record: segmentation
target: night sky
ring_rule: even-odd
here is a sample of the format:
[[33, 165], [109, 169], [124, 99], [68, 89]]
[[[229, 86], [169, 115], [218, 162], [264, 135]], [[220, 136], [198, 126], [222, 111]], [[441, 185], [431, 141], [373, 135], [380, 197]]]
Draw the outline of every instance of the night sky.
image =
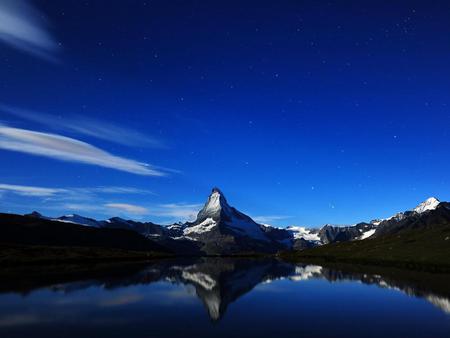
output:
[[50, 216], [73, 213], [100, 218], [119, 216], [165, 223], [193, 218], [213, 186], [219, 186], [231, 204], [261, 222], [277, 225], [349, 224], [387, 216], [411, 208], [431, 196], [450, 201], [450, 1], [32, 1], [0, 0], [0, 211], [22, 213], [37, 210]]

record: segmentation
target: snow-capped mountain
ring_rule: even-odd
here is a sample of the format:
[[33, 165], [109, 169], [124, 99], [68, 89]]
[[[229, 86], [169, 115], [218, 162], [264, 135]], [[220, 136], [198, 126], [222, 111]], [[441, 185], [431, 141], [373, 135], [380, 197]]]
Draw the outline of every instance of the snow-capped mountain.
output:
[[55, 218], [45, 216], [36, 211], [34, 211], [31, 213], [23, 215], [25, 216], [37, 218], [55, 221], [67, 223], [70, 223], [99, 228], [103, 226], [102, 225], [103, 221], [98, 221], [94, 219], [82, 216], [75, 214], [70, 214], [62, 216]]
[[320, 244], [327, 244], [337, 242], [342, 242], [356, 240], [360, 240], [368, 238], [374, 234], [378, 226], [371, 223], [362, 222], [351, 226], [341, 226], [325, 225], [319, 230]]
[[144, 236], [148, 238], [152, 238], [161, 236], [166, 233], [166, 229], [164, 226], [160, 225], [150, 222], [138, 222], [131, 220], [126, 220], [122, 218], [118, 217], [114, 217], [102, 222], [102, 227], [123, 229], [132, 230], [139, 233]]
[[436, 197], [431, 197], [421, 203], [412, 210], [408, 210], [403, 212], [399, 212], [389, 218], [376, 220], [372, 221], [373, 224], [379, 225], [383, 222], [392, 220], [396, 221], [400, 221], [413, 214], [421, 214], [429, 211], [434, 210], [439, 206], [440, 202]]
[[425, 201], [421, 203], [415, 208], [414, 207], [413, 211], [420, 214], [430, 210], [435, 210], [440, 203], [440, 201], [434, 197], [430, 197]]
[[71, 214], [69, 215], [65, 215], [51, 220], [53, 220], [63, 222], [79, 224], [87, 226], [97, 227], [101, 227], [102, 226], [102, 222], [94, 219], [85, 217], [75, 214]]
[[96, 220], [92, 218], [86, 217], [76, 214], [71, 214], [62, 216], [55, 218], [45, 216], [35, 211], [31, 213], [23, 216], [25, 216], [38, 218], [65, 223], [70, 223], [92, 227], [99, 228], [108, 228], [119, 229], [132, 230], [146, 237], [159, 236], [165, 234], [167, 231], [166, 227], [161, 225], [155, 224], [151, 222], [138, 222], [131, 220], [126, 220], [117, 216], [106, 220]]
[[386, 235], [393, 234], [406, 229], [414, 229], [431, 226], [444, 223], [450, 223], [450, 203], [446, 202], [440, 202], [436, 197], [430, 197], [413, 209], [408, 211], [397, 213], [396, 215], [380, 221], [378, 225], [377, 230], [373, 236], [376, 237]]
[[320, 242], [319, 231], [316, 229], [308, 229], [305, 227], [294, 226], [290, 226], [285, 229], [290, 232], [291, 232], [295, 240], [296, 239], [303, 239], [307, 241], [311, 241]]
[[248, 216], [229, 205], [223, 193], [217, 188], [213, 188], [204, 206], [199, 212], [195, 221], [186, 223], [182, 227], [182, 237], [198, 242], [202, 251], [211, 254], [231, 254], [249, 252], [274, 252], [283, 246], [273, 239], [264, 231], [263, 226], [257, 223]]
[[226, 232], [231, 233], [236, 236], [242, 236], [261, 241], [270, 241], [261, 228], [261, 226], [254, 221], [248, 216], [240, 212], [228, 204], [226, 199], [222, 192], [217, 188], [214, 187], [204, 206], [199, 212], [195, 221], [187, 225], [183, 231], [184, 235], [194, 238], [203, 237], [210, 232], [214, 230], [222, 230]]
[[230, 206], [221, 190], [214, 187], [203, 207], [199, 212], [194, 222], [178, 223], [167, 226], [160, 225], [149, 222], [138, 222], [115, 217], [100, 221], [74, 214], [55, 218], [46, 217], [36, 212], [26, 216], [61, 222], [79, 224], [91, 227], [102, 228], [113, 228], [132, 230], [177, 252], [200, 253], [214, 255], [261, 252], [271, 253], [283, 250], [301, 250], [315, 246], [338, 242], [361, 240], [378, 237], [405, 228], [428, 222], [428, 218], [438, 215], [442, 218], [450, 220], [448, 215], [449, 203], [441, 202], [432, 196], [411, 210], [400, 212], [389, 218], [364, 222], [349, 226], [339, 226], [327, 224], [319, 229], [310, 229], [306, 227], [292, 226], [281, 228], [255, 222], [252, 218]]

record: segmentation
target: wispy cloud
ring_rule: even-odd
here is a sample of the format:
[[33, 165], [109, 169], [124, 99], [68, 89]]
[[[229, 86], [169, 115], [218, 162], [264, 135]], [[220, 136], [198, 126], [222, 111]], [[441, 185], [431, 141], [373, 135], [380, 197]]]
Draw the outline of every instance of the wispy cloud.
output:
[[98, 213], [108, 215], [110, 210], [105, 207], [102, 205], [95, 204], [79, 203], [63, 203], [65, 204], [58, 205], [54, 205], [49, 209], [58, 210], [56, 211], [65, 210], [70, 210], [82, 215], [85, 216], [84, 212], [85, 213]]
[[1, 41], [15, 48], [25, 52], [49, 61], [57, 61], [55, 54], [58, 49], [58, 45], [47, 29], [47, 24], [43, 18], [43, 15], [27, 1], [23, 0], [2, 0], [0, 3], [0, 41]]
[[170, 220], [183, 221], [190, 221], [195, 220], [198, 212], [202, 208], [203, 204], [197, 204], [175, 203], [168, 204], [160, 204], [155, 206], [151, 209], [150, 214], [156, 216], [169, 218]]
[[77, 213], [96, 213], [110, 216], [116, 214], [139, 216], [147, 215], [157, 217], [167, 223], [182, 221], [190, 221], [195, 220], [196, 216], [203, 204], [192, 204], [178, 203], [168, 204], [144, 205], [146, 206], [127, 203], [117, 202], [109, 202], [107, 203], [97, 203], [93, 204], [89, 203], [65, 203], [57, 206], [58, 209], [63, 210], [71, 210]]
[[154, 194], [153, 192], [149, 190], [131, 187], [115, 186], [100, 186], [100, 187], [78, 188], [72, 188], [73, 191], [99, 193], [124, 194]]
[[57, 194], [64, 193], [68, 191], [64, 189], [47, 188], [31, 186], [12, 185], [6, 184], [0, 184], [0, 192], [5, 192], [3, 191], [12, 192], [23, 196], [46, 197], [54, 196]]
[[77, 187], [66, 187], [56, 188], [36, 186], [16, 185], [4, 183], [0, 183], [0, 195], [14, 194], [31, 198], [37, 198], [45, 204], [40, 204], [41, 208], [58, 212], [69, 210], [87, 216], [90, 214], [94, 214], [110, 216], [118, 214], [122, 215], [139, 216], [147, 215], [154, 216], [163, 221], [168, 223], [178, 221], [191, 221], [195, 219], [199, 210], [202, 208], [203, 204], [185, 203], [175, 203], [159, 204], [145, 203], [141, 205], [125, 202], [126, 196], [139, 194], [148, 195], [155, 195], [152, 191], [133, 187], [119, 186]]
[[32, 121], [56, 130], [60, 130], [69, 131], [119, 144], [130, 146], [134, 146], [162, 148], [166, 147], [163, 141], [132, 129], [126, 128], [104, 121], [78, 115], [74, 116], [58, 116], [41, 112], [32, 111], [3, 104], [0, 103], [0, 110], [11, 115], [25, 120]]
[[105, 206], [105, 207], [125, 212], [130, 214], [139, 215], [144, 215], [149, 214], [149, 210], [147, 208], [140, 206], [132, 204], [124, 203], [108, 203], [103, 205]]
[[260, 216], [256, 216], [252, 217], [256, 222], [268, 224], [274, 222], [291, 218], [291, 216], [281, 215], [262, 215]]
[[93, 213], [98, 214], [105, 215], [109, 217], [116, 215], [134, 216], [138, 216], [149, 215], [150, 213], [149, 209], [145, 207], [138, 205], [127, 203], [105, 203], [100, 200], [95, 204], [87, 203], [66, 203], [59, 205], [53, 206], [52, 209], [63, 210], [70, 210], [78, 214], [84, 215], [87, 213]]
[[151, 176], [163, 176], [166, 174], [161, 170], [151, 165], [111, 154], [92, 145], [75, 139], [55, 134], [38, 132], [29, 130], [9, 127], [4, 125], [0, 125], [0, 148], [20, 152], [57, 159], [65, 161], [76, 162], [94, 165], [110, 168], [135, 174]]
[[0, 183], [0, 194], [5, 192], [12, 193], [23, 196], [36, 197], [44, 197], [48, 200], [85, 200], [97, 197], [98, 194], [118, 194], [122, 195], [137, 194], [155, 194], [148, 190], [131, 187], [109, 186], [90, 187], [58, 188], [53, 188], [21, 185], [3, 184]]

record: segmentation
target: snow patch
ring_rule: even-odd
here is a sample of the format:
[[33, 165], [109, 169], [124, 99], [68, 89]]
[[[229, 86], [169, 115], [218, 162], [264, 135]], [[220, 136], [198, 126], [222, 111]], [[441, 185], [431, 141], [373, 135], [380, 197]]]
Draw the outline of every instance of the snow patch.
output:
[[367, 231], [366, 231], [358, 238], [361, 240], [367, 239], [368, 238], [372, 236], [376, 231], [376, 229], [372, 229]]
[[227, 226], [238, 232], [254, 239], [265, 241], [269, 241], [269, 240], [259, 226], [259, 225], [251, 221], [248, 221], [244, 219], [240, 219], [231, 215], [231, 221], [225, 222]]
[[433, 197], [430, 197], [425, 201], [419, 204], [413, 211], [414, 211], [420, 214], [427, 211], [436, 209], [440, 202], [439, 200]]
[[[435, 210], [440, 203], [440, 201], [434, 197], [431, 197], [421, 203], [415, 208], [412, 211], [417, 213], [420, 214], [431, 210]], [[394, 220], [399, 221], [403, 220], [406, 216], [404, 212], [400, 212], [388, 218], [374, 221], [372, 221], [372, 224], [377, 225], [384, 221]]]
[[296, 239], [303, 239], [309, 241], [320, 241], [320, 238], [318, 233], [312, 233], [312, 231], [303, 227], [295, 226], [291, 226], [286, 228], [286, 230], [290, 231], [293, 235], [295, 240]]
[[211, 231], [217, 224], [212, 218], [207, 218], [202, 222], [197, 225], [190, 227], [188, 227], [183, 230], [183, 234], [185, 235], [196, 234], [200, 234]]
[[99, 227], [100, 225], [98, 221], [78, 215], [74, 214], [69, 214], [71, 215], [66, 215], [59, 218], [54, 218], [50, 220], [66, 223], [69, 223], [87, 226], [95, 227]]

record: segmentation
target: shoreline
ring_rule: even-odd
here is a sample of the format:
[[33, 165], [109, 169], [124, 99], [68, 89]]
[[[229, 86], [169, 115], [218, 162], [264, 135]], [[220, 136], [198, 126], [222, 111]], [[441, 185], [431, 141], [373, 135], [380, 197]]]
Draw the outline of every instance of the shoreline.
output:
[[416, 260], [382, 259], [375, 257], [339, 257], [338, 255], [314, 253], [315, 249], [291, 252], [281, 252], [277, 254], [266, 254], [244, 253], [229, 255], [194, 255], [174, 254], [145, 251], [132, 251], [108, 248], [39, 246], [16, 245], [8, 243], [0, 244], [0, 266], [5, 268], [14, 267], [27, 267], [53, 265], [83, 264], [87, 265], [100, 263], [141, 262], [169, 259], [216, 258], [276, 259], [292, 263], [308, 263], [322, 265], [345, 265], [388, 268], [396, 268], [404, 270], [429, 272], [434, 273], [450, 273], [450, 264], [426, 262]]

